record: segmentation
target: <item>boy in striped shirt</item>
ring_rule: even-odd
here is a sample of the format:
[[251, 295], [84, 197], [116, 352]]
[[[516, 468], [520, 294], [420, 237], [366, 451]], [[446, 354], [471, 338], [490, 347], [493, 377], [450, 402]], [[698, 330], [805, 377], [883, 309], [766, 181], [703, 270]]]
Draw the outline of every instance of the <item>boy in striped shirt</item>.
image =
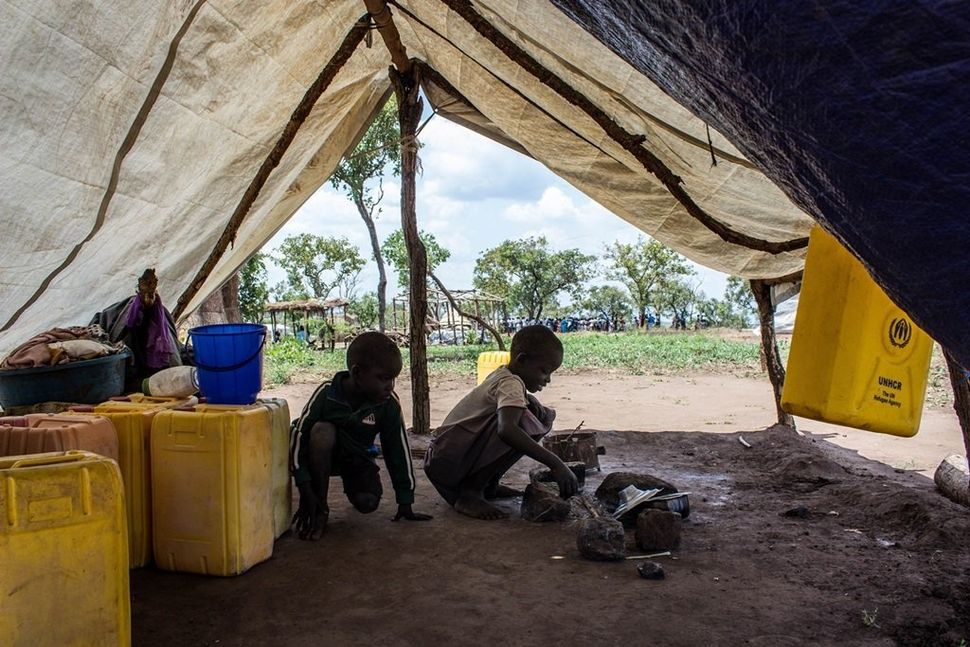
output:
[[348, 501], [361, 513], [371, 513], [377, 509], [383, 492], [377, 464], [368, 451], [379, 435], [384, 459], [395, 493], [398, 509], [394, 519], [429, 520], [430, 516], [413, 512], [415, 479], [400, 406], [393, 389], [395, 379], [403, 369], [400, 351], [391, 339], [379, 332], [367, 332], [355, 337], [347, 351], [347, 371], [338, 372], [331, 380], [320, 385], [306, 404], [299, 419], [294, 422], [291, 437], [291, 467], [300, 496], [299, 506], [293, 520], [293, 530], [301, 540], [317, 540], [323, 535], [329, 516], [327, 499], [330, 477], [340, 475]]

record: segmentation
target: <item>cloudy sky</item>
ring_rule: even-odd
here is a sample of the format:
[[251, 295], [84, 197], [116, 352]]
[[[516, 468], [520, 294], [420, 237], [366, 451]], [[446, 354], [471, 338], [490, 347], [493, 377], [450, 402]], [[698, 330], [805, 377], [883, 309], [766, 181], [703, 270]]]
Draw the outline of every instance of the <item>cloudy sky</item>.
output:
[[[475, 261], [480, 253], [508, 239], [544, 235], [553, 250], [573, 248], [601, 257], [605, 246], [613, 241], [634, 242], [639, 231], [578, 191], [536, 161], [437, 116], [432, 118], [420, 135], [423, 173], [417, 180], [417, 216], [420, 229], [431, 233], [452, 255], [437, 274], [450, 289], [471, 289]], [[353, 204], [329, 184], [321, 187], [267, 245], [264, 251], [275, 250], [287, 235], [302, 233], [347, 237], [368, 260], [371, 256], [367, 231]], [[400, 187], [397, 178], [385, 178], [381, 216], [376, 220], [380, 241], [400, 227], [399, 203]], [[726, 275], [696, 265], [702, 289], [708, 297], [723, 297]], [[371, 260], [361, 274], [358, 292], [376, 290], [377, 268]], [[271, 266], [269, 279], [272, 286], [285, 278], [282, 271]], [[390, 275], [387, 295], [397, 294], [396, 277]]]

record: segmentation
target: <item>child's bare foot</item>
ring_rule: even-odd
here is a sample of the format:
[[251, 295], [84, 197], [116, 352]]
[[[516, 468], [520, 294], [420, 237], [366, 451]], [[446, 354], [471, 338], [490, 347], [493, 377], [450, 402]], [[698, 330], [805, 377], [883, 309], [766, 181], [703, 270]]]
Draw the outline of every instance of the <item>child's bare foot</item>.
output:
[[523, 491], [502, 484], [498, 484], [493, 487], [486, 489], [484, 497], [488, 500], [511, 498], [524, 495]]
[[486, 502], [479, 493], [462, 493], [454, 505], [454, 509], [460, 513], [471, 517], [486, 520], [494, 520], [507, 518], [509, 515], [505, 512]]

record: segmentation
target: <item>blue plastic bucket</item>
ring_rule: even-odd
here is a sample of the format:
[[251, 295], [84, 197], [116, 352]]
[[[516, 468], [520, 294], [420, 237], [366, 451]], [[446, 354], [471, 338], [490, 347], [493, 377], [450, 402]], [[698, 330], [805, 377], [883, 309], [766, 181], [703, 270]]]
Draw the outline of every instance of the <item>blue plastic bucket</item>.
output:
[[193, 328], [188, 331], [192, 342], [200, 390], [210, 404], [249, 404], [254, 403], [262, 386], [262, 351], [266, 335], [266, 327], [256, 324], [218, 324]]

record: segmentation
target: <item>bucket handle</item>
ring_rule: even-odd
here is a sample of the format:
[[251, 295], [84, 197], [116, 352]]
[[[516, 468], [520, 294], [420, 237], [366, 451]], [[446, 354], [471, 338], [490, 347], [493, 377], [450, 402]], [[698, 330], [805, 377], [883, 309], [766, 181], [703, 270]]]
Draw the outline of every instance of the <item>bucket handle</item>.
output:
[[224, 367], [213, 367], [207, 366], [201, 363], [196, 358], [196, 367], [203, 370], [211, 372], [232, 372], [244, 366], [259, 356], [263, 349], [266, 339], [265, 329], [262, 333], [262, 340], [259, 346], [253, 354], [246, 359], [236, 364]]

